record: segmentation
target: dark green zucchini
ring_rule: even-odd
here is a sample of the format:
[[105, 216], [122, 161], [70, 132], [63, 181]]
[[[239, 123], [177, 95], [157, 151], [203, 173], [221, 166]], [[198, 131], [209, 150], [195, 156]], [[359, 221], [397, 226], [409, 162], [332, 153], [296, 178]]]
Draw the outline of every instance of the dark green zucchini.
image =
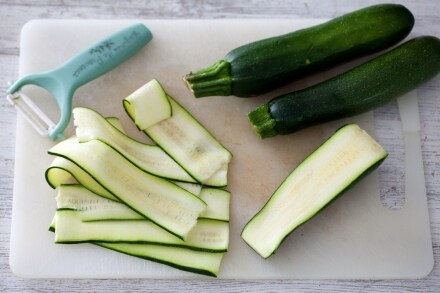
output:
[[304, 128], [325, 122], [352, 116], [371, 110], [418, 87], [422, 83], [432, 78], [440, 72], [440, 39], [430, 36], [422, 36], [409, 41], [380, 56], [335, 77], [310, 87], [274, 98], [269, 103], [261, 105], [249, 113], [248, 117], [255, 131], [263, 138], [271, 137], [280, 134], [288, 134]]
[[410, 11], [402, 5], [390, 4], [379, 4], [344, 15], [322, 24], [283, 35], [257, 41], [237, 48], [229, 52], [223, 59], [204, 69], [187, 74], [184, 78], [190, 90], [194, 93], [195, 97], [235, 95], [241, 97], [255, 96], [265, 93], [294, 80], [315, 72], [323, 70], [358, 57], [376, 52], [394, 45], [408, 35], [414, 24], [414, 18]]

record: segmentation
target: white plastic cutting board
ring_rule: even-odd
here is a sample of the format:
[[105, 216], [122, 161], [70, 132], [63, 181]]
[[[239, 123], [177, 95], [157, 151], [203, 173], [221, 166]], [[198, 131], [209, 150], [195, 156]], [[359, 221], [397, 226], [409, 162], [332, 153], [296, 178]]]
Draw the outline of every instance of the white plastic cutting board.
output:
[[[433, 259], [419, 138], [418, 111], [415, 92], [400, 100], [406, 147], [406, 205], [401, 210], [390, 210], [382, 206], [378, 193], [377, 171], [368, 177], [323, 211], [288, 237], [274, 256], [264, 261], [242, 241], [239, 235], [243, 226], [262, 206], [281, 181], [302, 159], [345, 121], [329, 123], [287, 136], [261, 140], [253, 133], [246, 119], [247, 112], [274, 96], [295, 88], [302, 87], [334, 73], [328, 72], [286, 87], [263, 97], [248, 99], [232, 97], [217, 97], [194, 99], [180, 78], [186, 73], [209, 65], [233, 48], [251, 41], [287, 32], [321, 22], [315, 20], [144, 20], [155, 36], [153, 41], [134, 57], [113, 71], [78, 90], [74, 99], [75, 104], [94, 108], [106, 116], [118, 116], [129, 133], [140, 139], [145, 139], [143, 135], [137, 132], [122, 110], [121, 99], [151, 79], [158, 78], [170, 95], [187, 107], [234, 155], [230, 170], [228, 190], [232, 191], [230, 248], [223, 261], [220, 278], [248, 279], [273, 278], [337, 278], [360, 279], [383, 278], [414, 278], [426, 276], [433, 268]], [[45, 183], [44, 172], [52, 159], [46, 153], [52, 142], [38, 135], [20, 116], [17, 123], [16, 166], [13, 204], [10, 259], [11, 269], [19, 276], [35, 278], [201, 278], [200, 276], [121, 254], [88, 244], [74, 245], [55, 245], [48, 227], [55, 210], [55, 192]], [[20, 66], [20, 75], [53, 68], [96, 40], [129, 24], [134, 21], [68, 21], [52, 20], [27, 23], [22, 32]], [[55, 113], [56, 106], [48, 95], [35, 88], [28, 88], [24, 90], [50, 113]], [[355, 122], [374, 134], [372, 114], [366, 114], [346, 121]], [[73, 134], [72, 126], [67, 133]]]

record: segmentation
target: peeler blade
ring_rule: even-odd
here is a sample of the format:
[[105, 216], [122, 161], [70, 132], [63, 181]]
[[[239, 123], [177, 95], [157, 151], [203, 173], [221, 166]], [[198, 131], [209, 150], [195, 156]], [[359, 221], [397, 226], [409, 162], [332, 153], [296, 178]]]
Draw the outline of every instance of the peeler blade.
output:
[[17, 110], [33, 127], [40, 135], [44, 136], [48, 136], [51, 131], [56, 125], [27, 95], [20, 91], [18, 91], [12, 94], [8, 94], [6, 97], [10, 104], [14, 106]]

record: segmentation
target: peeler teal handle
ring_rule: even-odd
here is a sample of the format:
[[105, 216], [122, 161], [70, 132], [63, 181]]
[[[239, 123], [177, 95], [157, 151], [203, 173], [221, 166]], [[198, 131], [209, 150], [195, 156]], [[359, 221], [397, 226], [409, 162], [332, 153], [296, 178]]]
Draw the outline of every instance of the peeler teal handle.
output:
[[147, 44], [152, 38], [152, 34], [145, 25], [138, 23], [113, 34], [100, 40], [91, 46], [85, 49], [56, 69], [47, 72], [32, 74], [23, 77], [18, 80], [8, 89], [7, 93], [11, 95], [27, 84], [32, 84], [43, 87], [53, 95], [59, 105], [60, 111], [60, 121], [53, 128], [48, 130], [48, 135], [52, 140], [63, 139], [63, 133], [70, 120], [72, 107], [72, 98], [74, 93], [77, 88], [91, 81], [113, 69], [133, 55]]

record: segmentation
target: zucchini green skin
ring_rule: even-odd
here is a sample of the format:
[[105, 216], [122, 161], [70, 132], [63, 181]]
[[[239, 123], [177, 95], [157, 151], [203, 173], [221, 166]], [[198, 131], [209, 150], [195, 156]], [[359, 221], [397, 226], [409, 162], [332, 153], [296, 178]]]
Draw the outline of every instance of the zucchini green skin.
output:
[[262, 138], [288, 134], [324, 122], [349, 117], [366, 112], [384, 104], [416, 88], [423, 83], [437, 75], [440, 71], [440, 39], [430, 36], [422, 36], [409, 41], [380, 56], [335, 77], [305, 89], [286, 94], [275, 98], [268, 103], [260, 106], [248, 114], [248, 118], [254, 129]]
[[229, 52], [223, 59], [204, 69], [187, 74], [184, 79], [195, 97], [234, 95], [240, 97], [247, 97], [259, 95], [275, 89], [287, 83], [313, 73], [324, 70], [347, 61], [388, 48], [406, 37], [414, 26], [414, 18], [410, 11], [402, 5], [392, 4], [380, 4], [349, 13], [319, 25], [297, 31], [283, 35], [257, 41], [237, 48]]

